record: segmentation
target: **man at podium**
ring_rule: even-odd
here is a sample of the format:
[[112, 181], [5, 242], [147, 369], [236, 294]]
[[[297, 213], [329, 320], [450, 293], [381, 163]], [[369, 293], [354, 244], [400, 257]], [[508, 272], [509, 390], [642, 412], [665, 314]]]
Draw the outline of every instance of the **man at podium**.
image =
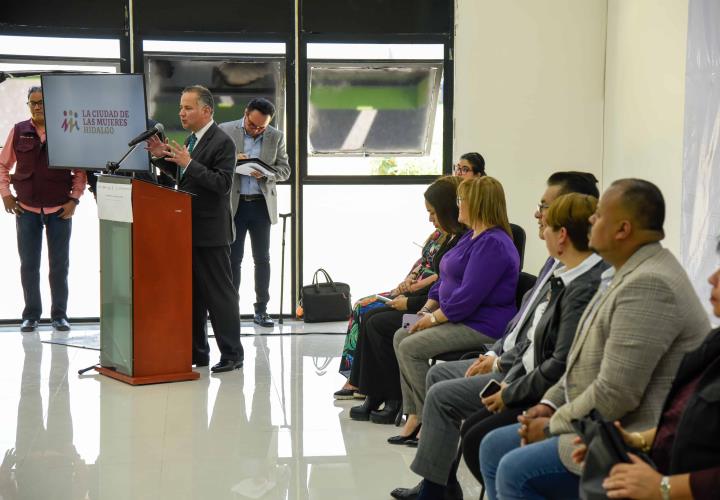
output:
[[193, 365], [209, 366], [209, 349], [206, 327], [208, 312], [221, 355], [221, 360], [210, 369], [214, 372], [226, 372], [242, 367], [244, 355], [240, 339], [240, 320], [238, 294], [233, 284], [230, 263], [230, 246], [233, 236], [230, 196], [235, 160], [235, 147], [233, 142], [213, 121], [214, 100], [208, 88], [196, 85], [185, 88], [181, 95], [179, 116], [183, 128], [191, 132], [183, 145], [162, 142], [155, 135], [147, 141], [148, 149], [154, 158], [153, 163], [175, 179], [179, 189], [193, 194], [192, 205], [192, 237], [193, 251], [192, 264], [193, 286]]

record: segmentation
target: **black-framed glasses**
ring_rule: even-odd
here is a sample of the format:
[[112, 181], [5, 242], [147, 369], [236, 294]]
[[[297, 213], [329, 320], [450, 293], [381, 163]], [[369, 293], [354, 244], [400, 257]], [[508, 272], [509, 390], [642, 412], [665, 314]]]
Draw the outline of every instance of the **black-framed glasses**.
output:
[[38, 101], [29, 101], [27, 102], [28, 106], [32, 108], [35, 107], [43, 107], [44, 105], [42, 100]]
[[541, 212], [548, 209], [549, 207], [549, 205], [548, 204], [544, 202], [540, 202], [537, 206], [537, 211], [540, 212]]
[[455, 172], [462, 174], [466, 174], [472, 172], [472, 168], [470, 167], [457, 165], [453, 165], [453, 168]]
[[257, 130], [257, 131], [266, 129], [268, 125], [257, 125], [250, 120], [248, 115], [246, 113], [244, 120], [245, 120], [245, 124], [252, 130]]

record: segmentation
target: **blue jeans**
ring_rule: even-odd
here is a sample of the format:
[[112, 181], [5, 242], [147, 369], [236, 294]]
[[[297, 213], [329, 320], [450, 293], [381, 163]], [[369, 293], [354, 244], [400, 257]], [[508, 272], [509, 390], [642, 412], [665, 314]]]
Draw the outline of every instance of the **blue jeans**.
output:
[[520, 448], [520, 439], [518, 433], [519, 423], [494, 430], [485, 436], [480, 445], [480, 465], [488, 497], [492, 500], [539, 499], [554, 498], [566, 500], [579, 498], [579, 477], [568, 471], [559, 459], [558, 444], [559, 439], [555, 437]]
[[271, 224], [264, 198], [246, 202], [241, 199], [234, 217], [234, 222], [236, 230], [236, 237], [231, 247], [231, 254], [230, 258], [233, 284], [239, 292], [241, 277], [241, 265], [244, 254], [245, 239], [248, 231], [250, 235], [252, 254], [254, 262], [254, 273], [256, 300], [254, 307], [256, 313], [265, 313], [269, 299], [270, 267], [270, 252], [269, 254]]
[[52, 304], [50, 313], [52, 319], [67, 319], [69, 253], [69, 247], [72, 225], [72, 219], [60, 219], [61, 211], [51, 214], [38, 214], [26, 211], [16, 217], [16, 224], [18, 249], [21, 265], [21, 281], [23, 290], [25, 305], [22, 315], [22, 320], [40, 320], [42, 313], [42, 306], [40, 288], [40, 268], [43, 234], [45, 230], [47, 241], [49, 268], [49, 280]]

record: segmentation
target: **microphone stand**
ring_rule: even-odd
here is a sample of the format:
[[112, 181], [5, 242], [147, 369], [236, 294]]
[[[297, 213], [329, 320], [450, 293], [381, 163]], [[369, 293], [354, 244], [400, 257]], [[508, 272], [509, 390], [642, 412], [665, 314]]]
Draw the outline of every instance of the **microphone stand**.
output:
[[282, 312], [283, 304], [284, 288], [285, 246], [286, 245], [285, 241], [286, 225], [287, 219], [293, 215], [290, 212], [285, 214], [278, 214], [283, 220], [282, 234], [281, 267], [281, 278], [280, 301], [280, 309], [278, 322], [281, 326], [283, 323], [283, 316]]
[[106, 169], [107, 173], [113, 174], [119, 169], [122, 162], [141, 145], [145, 141], [141, 141], [136, 144], [123, 155], [119, 161], [115, 162], [110, 161], [106, 163]]

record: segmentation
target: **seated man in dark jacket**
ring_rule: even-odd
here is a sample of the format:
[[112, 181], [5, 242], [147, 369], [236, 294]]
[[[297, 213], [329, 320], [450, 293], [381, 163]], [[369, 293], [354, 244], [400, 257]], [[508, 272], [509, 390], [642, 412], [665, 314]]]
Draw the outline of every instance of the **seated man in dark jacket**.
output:
[[[607, 268], [606, 264], [588, 248], [589, 217], [595, 210], [597, 199], [587, 195], [572, 193], [558, 197], [551, 205], [545, 217], [544, 236], [550, 255], [561, 262], [541, 291], [519, 332], [514, 346], [498, 357], [495, 372], [481, 375], [450, 379], [462, 376], [474, 362], [473, 360], [446, 363], [433, 370], [428, 377], [428, 391], [422, 436], [412, 470], [424, 477], [418, 498], [446, 498], [445, 484], [455, 483], [454, 468], [461, 421], [476, 412], [475, 422], [488, 430], [512, 423], [523, 410], [538, 402], [546, 390], [560, 378], [565, 368], [565, 361], [581, 315], [599, 285], [601, 273]], [[503, 381], [499, 392], [481, 400], [479, 394], [489, 380]]]

